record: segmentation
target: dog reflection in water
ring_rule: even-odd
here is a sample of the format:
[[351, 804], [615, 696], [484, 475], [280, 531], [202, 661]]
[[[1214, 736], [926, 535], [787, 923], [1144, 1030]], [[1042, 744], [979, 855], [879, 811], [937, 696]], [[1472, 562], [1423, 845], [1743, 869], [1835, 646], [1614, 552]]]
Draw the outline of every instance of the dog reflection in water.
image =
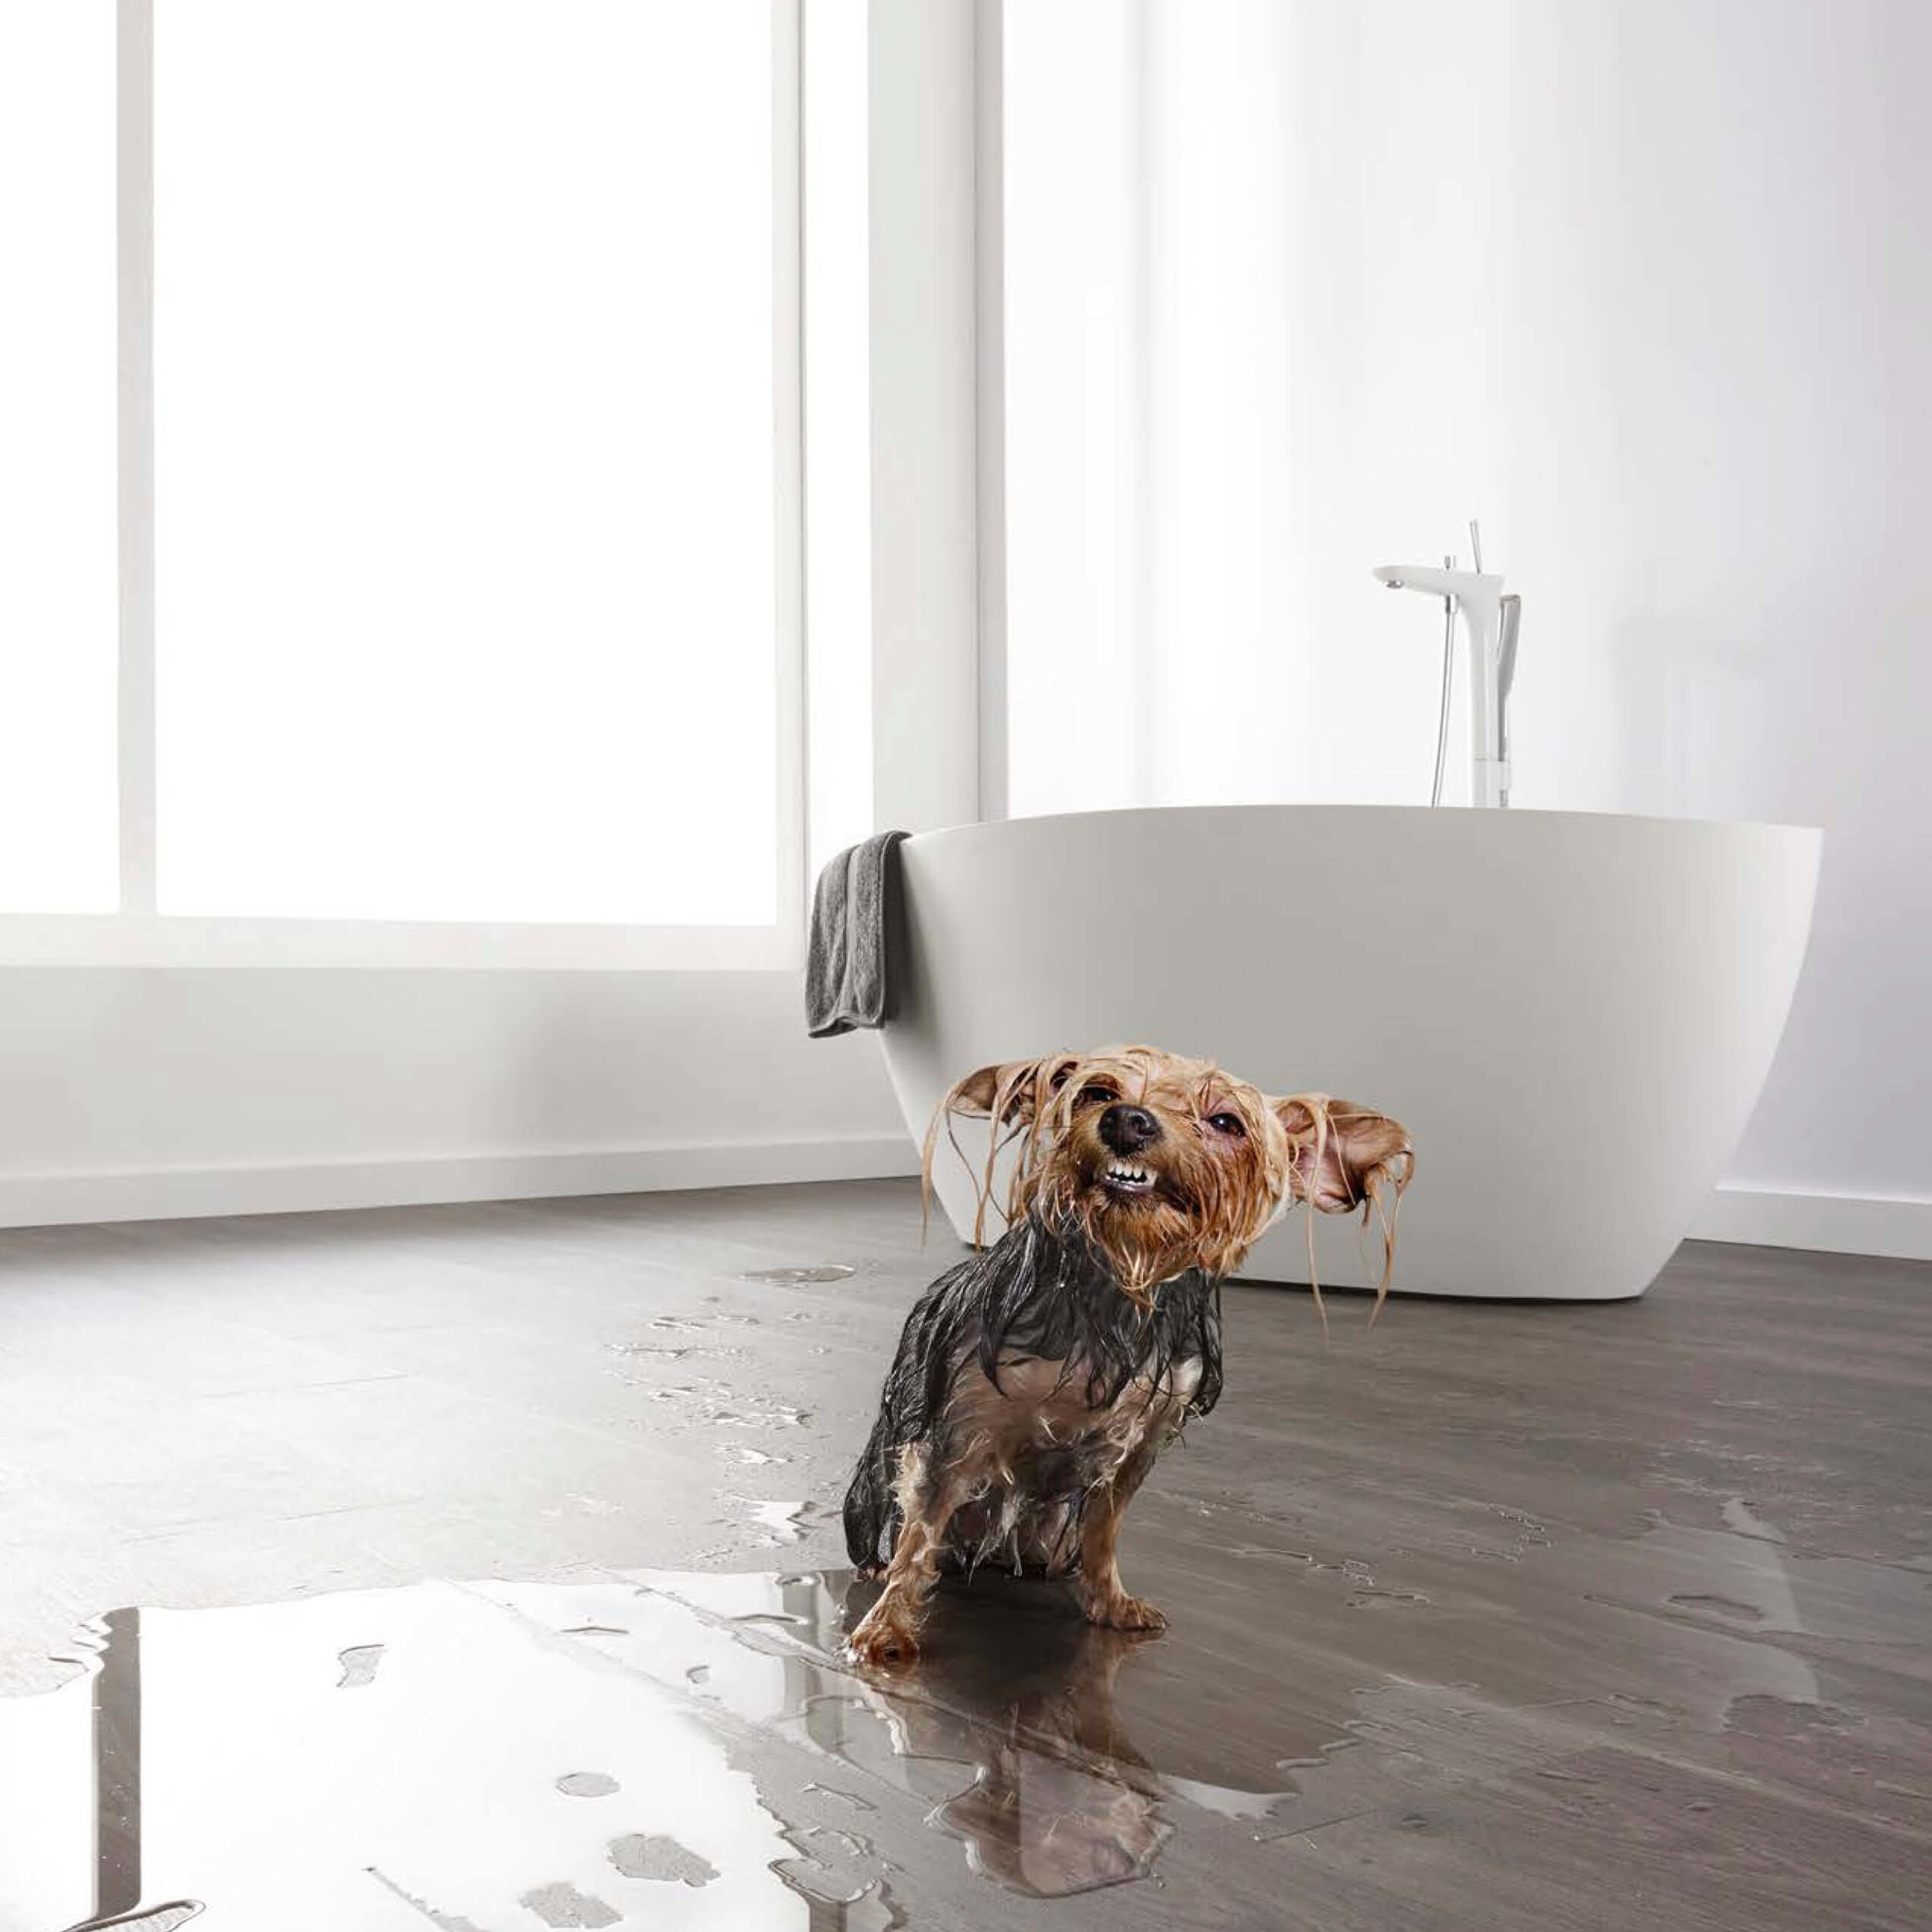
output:
[[[989, 1575], [977, 1580], [971, 1593], [942, 1593], [930, 1618], [918, 1662], [886, 1680], [860, 1680], [860, 1694], [886, 1721], [907, 1758], [946, 1760], [973, 1767], [973, 1783], [937, 1806], [930, 1821], [961, 1840], [972, 1868], [1008, 1889], [1036, 1896], [1062, 1896], [1146, 1876], [1171, 1830], [1158, 1813], [1158, 1776], [1124, 1730], [1115, 1705], [1115, 1681], [1125, 1658], [1143, 1640], [1071, 1615], [1060, 1593]], [[876, 1586], [855, 1578], [845, 1590], [845, 1629], [853, 1629], [878, 1596]], [[983, 1615], [993, 1598], [1003, 1599], [997, 1618]]]

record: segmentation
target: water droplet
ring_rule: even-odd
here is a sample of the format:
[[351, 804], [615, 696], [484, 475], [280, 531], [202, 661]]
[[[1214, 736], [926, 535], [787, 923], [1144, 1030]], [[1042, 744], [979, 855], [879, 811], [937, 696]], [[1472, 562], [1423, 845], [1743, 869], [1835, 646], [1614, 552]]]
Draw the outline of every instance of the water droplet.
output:
[[338, 1660], [343, 1669], [337, 1688], [351, 1689], [364, 1687], [373, 1682], [386, 1646], [376, 1643], [346, 1647], [338, 1653]]

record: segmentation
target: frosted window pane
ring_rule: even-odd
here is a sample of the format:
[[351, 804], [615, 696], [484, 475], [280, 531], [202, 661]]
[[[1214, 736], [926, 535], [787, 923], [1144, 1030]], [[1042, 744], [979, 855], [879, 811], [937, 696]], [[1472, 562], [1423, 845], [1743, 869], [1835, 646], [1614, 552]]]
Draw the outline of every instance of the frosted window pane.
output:
[[0, 912], [111, 912], [118, 902], [115, 707], [117, 641], [114, 11], [109, 0], [0, 0]]
[[173, 0], [157, 11], [156, 136], [158, 792], [161, 909], [177, 914], [689, 924], [768, 924], [776, 904], [771, 81], [769, 0], [330, 0], [330, 5]]

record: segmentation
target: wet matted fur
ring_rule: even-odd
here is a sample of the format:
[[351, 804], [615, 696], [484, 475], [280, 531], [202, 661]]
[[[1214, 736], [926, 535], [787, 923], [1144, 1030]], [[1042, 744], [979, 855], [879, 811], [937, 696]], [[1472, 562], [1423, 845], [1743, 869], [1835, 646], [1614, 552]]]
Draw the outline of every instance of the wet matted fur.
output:
[[893, 1662], [916, 1654], [919, 1614], [939, 1570], [991, 1561], [1071, 1580], [1090, 1620], [1122, 1629], [1158, 1630], [1165, 1620], [1121, 1585], [1116, 1558], [1121, 1515], [1163, 1447], [1217, 1401], [1221, 1384], [1220, 1284], [1271, 1221], [1293, 1203], [1378, 1218], [1385, 1243], [1384, 1293], [1393, 1261], [1396, 1209], [1415, 1167], [1407, 1132], [1386, 1115], [1313, 1093], [1273, 1099], [1208, 1063], [1132, 1046], [988, 1067], [962, 1080], [943, 1100], [926, 1145], [927, 1180], [938, 1134], [958, 1114], [990, 1118], [993, 1144], [980, 1182], [981, 1236], [1001, 1155], [1013, 1154], [1003, 1236], [940, 1277], [909, 1316], [844, 1508], [852, 1560], [885, 1579], [886, 1589], [851, 1639], [861, 1661]]
[[[1043, 1402], [1071, 1407], [1078, 1418], [1110, 1418], [1133, 1383], [1135, 1411], [1173, 1400], [1184, 1382], [1187, 1393], [1171, 1419], [1172, 1429], [1214, 1407], [1221, 1386], [1220, 1281], [1196, 1268], [1174, 1278], [1146, 1300], [1126, 1296], [1105, 1262], [1077, 1236], [1064, 1239], [1032, 1217], [939, 1278], [916, 1305], [907, 1322], [871, 1433], [843, 1505], [847, 1549], [855, 1562], [876, 1571], [889, 1562], [904, 1519], [899, 1493], [909, 1445], [952, 1462], [982, 1446], [992, 1451], [997, 1404], [1025, 1402], [1036, 1414]], [[972, 1567], [988, 1560], [1016, 1570], [1064, 1575], [1076, 1556], [1084, 1507], [1099, 1483], [1111, 1480], [1120, 1445], [1103, 1426], [1058, 1436], [1017, 1417], [1027, 1439], [988, 1468], [989, 1483], [955, 1511], [940, 1556], [941, 1567]], [[985, 1444], [961, 1440], [967, 1428], [986, 1434]], [[1051, 1365], [1051, 1382], [1043, 1386], [1039, 1365]]]

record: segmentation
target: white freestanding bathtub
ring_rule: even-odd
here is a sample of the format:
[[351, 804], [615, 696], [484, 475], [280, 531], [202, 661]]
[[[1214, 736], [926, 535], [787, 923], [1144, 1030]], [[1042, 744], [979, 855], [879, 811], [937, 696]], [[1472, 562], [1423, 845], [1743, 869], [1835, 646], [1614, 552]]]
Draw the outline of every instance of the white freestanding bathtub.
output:
[[[990, 823], [916, 836], [902, 847], [905, 921], [896, 942], [896, 1008], [883, 1034], [888, 1068], [909, 1126], [922, 1137], [942, 1093], [974, 1068], [1058, 1049], [1139, 1040], [1211, 1058], [1271, 1093], [1318, 1089], [1377, 1106], [1411, 1129], [1418, 1168], [1402, 1209], [1393, 1288], [1418, 1293], [1605, 1300], [1642, 1294], [1685, 1233], [1749, 1121], [1779, 1041], [1808, 938], [1821, 838], [1815, 829], [1521, 811], [1287, 805], [1125, 811]], [[1319, 1227], [1318, 1264], [1323, 1284], [1372, 1286], [1380, 1265], [1349, 1219]], [[1307, 1279], [1300, 1209], [1252, 1250], [1249, 1278]], [[968, 1173], [942, 1145], [934, 1179], [954, 1230], [970, 1238], [974, 1194]], [[961, 1123], [961, 1144], [983, 1159], [986, 1141]]]

